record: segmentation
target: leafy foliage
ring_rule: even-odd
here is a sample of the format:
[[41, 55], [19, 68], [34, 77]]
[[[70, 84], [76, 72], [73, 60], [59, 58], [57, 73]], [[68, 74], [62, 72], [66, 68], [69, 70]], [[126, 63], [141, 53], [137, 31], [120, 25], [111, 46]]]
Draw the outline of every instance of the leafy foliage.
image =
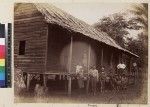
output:
[[129, 11], [134, 14], [134, 17], [130, 19], [133, 20], [137, 23], [141, 24], [143, 29], [142, 28], [142, 32], [138, 34], [138, 40], [133, 40], [129, 42], [129, 44], [128, 48], [132, 51], [136, 53], [140, 56], [140, 65], [141, 63], [143, 67], [147, 67], [148, 63], [148, 4], [146, 3], [141, 3], [143, 4], [133, 5], [133, 8]]
[[[105, 32], [118, 43], [118, 44], [134, 53], [140, 56], [139, 65], [144, 66], [142, 65], [147, 65], [148, 53], [148, 4], [144, 3], [140, 4], [135, 4], [133, 5], [131, 10], [129, 10], [129, 13], [132, 14], [130, 18], [127, 19], [125, 16], [129, 14], [124, 13], [120, 14], [122, 13], [111, 14], [113, 15], [106, 17], [104, 17], [95, 24], [94, 23], [94, 27], [99, 31], [101, 31]], [[142, 32], [141, 32], [137, 35], [137, 39], [130, 38], [126, 35], [128, 35], [130, 30], [137, 30], [139, 33], [139, 30], [142, 30]]]
[[134, 53], [138, 55], [139, 55], [140, 59], [138, 62], [138, 65], [142, 66], [140, 67], [145, 67], [143, 66], [148, 64], [147, 58], [148, 60], [148, 38], [146, 37], [149, 37], [143, 34], [145, 33], [141, 33], [139, 34], [138, 35], [138, 39], [134, 39], [130, 38], [128, 41], [128, 50], [129, 50]]
[[143, 3], [139, 5], [133, 5], [133, 8], [129, 11], [135, 15], [136, 16], [132, 18], [132, 19], [141, 24], [142, 24], [145, 30], [148, 30], [148, 4], [147, 3]]
[[105, 32], [120, 45], [123, 47], [125, 47], [125, 39], [123, 38], [127, 38], [127, 36], [125, 36], [129, 34], [128, 30], [130, 29], [134, 30], [138, 30], [142, 28], [142, 26], [138, 25], [136, 21], [131, 19], [132, 20], [127, 20], [124, 18], [124, 14], [121, 14], [117, 13], [115, 14], [114, 14], [109, 17], [105, 17], [101, 19], [98, 23], [94, 24], [94, 26], [97, 30]]

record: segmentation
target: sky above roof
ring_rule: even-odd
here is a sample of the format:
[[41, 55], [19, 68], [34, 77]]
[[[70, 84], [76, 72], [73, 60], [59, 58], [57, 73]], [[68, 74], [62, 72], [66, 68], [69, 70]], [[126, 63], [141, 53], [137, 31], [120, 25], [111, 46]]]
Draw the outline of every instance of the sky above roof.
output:
[[[102, 18], [106, 16], [109, 16], [115, 13], [122, 13], [124, 12], [129, 13], [129, 9], [131, 9], [133, 5], [133, 3], [102, 3], [98, 2], [88, 3], [73, 3], [69, 2], [71, 3], [54, 3], [52, 4], [59, 8], [70, 14], [75, 17], [79, 19], [84, 21], [89, 24], [92, 25], [97, 22]], [[129, 37], [131, 37], [135, 39], [137, 38], [137, 35], [139, 32], [133, 30], [129, 30], [128, 38]], [[127, 17], [131, 17], [133, 16], [129, 16], [132, 14], [128, 14]]]
[[105, 16], [111, 15], [111, 14], [115, 13], [124, 12], [131, 8], [131, 4], [127, 3], [98, 3], [94, 2], [96, 3], [53, 3], [56, 7], [60, 8], [70, 14], [77, 18], [78, 18], [84, 21], [89, 24], [93, 24]]
[[[89, 24], [92, 24], [96, 22], [101, 18], [105, 16], [107, 16], [114, 13], [123, 12], [130, 8], [131, 6], [131, 4], [127, 3], [95, 3], [97, 2], [91, 3], [76, 3], [70, 2], [66, 3], [67, 2], [63, 3], [53, 3], [55, 6], [61, 9], [74, 16], [75, 17], [76, 17], [84, 21]], [[0, 22], [11, 22], [13, 18], [13, 3], [6, 2], [2, 2], [1, 4], [0, 2]]]
[[[77, 2], [76, 3], [72, 2], [68, 2], [58, 3], [55, 2], [52, 4], [59, 8], [70, 14], [75, 17], [91, 25], [97, 22], [99, 22], [97, 21], [105, 16], [108, 16], [115, 13], [121, 13], [126, 11], [132, 7], [130, 6], [134, 5], [130, 3], [109, 3], [91, 2], [90, 3], [86, 2], [81, 3]], [[1, 2], [0, 5], [0, 23], [8, 23], [13, 22], [13, 3], [11, 2]], [[131, 34], [130, 35], [134, 37], [137, 35], [136, 32], [131, 32]]]
[[0, 5], [0, 23], [5, 23], [12, 22], [13, 18], [13, 3], [5, 2], [1, 2]]

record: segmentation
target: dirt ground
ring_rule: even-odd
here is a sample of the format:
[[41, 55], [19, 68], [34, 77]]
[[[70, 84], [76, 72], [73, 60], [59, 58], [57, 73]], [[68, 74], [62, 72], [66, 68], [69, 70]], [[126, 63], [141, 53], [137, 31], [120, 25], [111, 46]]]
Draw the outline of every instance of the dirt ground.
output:
[[67, 92], [61, 91], [54, 91], [47, 93], [48, 94], [42, 97], [35, 97], [33, 92], [26, 92], [28, 91], [22, 92], [22, 94], [18, 96], [15, 96], [15, 103], [98, 103], [96, 104], [104, 103], [104, 104], [108, 103], [113, 104], [117, 103], [126, 104], [142, 104], [147, 103], [147, 97], [145, 95], [141, 95], [139, 91], [140, 91], [133, 87], [127, 90], [117, 91], [109, 91], [101, 93], [99, 92], [94, 96], [91, 94], [86, 95], [85, 91], [80, 92], [74, 91], [71, 96], [67, 96]]

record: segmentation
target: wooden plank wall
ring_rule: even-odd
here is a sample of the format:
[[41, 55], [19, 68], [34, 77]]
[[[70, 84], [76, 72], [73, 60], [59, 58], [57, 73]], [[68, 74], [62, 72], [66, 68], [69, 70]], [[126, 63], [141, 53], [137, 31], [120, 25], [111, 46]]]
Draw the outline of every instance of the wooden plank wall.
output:
[[[47, 42], [47, 25], [45, 21], [44, 22], [44, 17], [40, 14], [32, 4], [25, 4], [27, 5], [22, 5], [18, 7], [19, 8], [15, 11], [14, 22], [14, 52], [15, 56], [14, 60], [15, 64], [16, 65], [24, 71], [29, 72], [43, 72], [43, 71], [45, 67], [46, 48]], [[25, 54], [26, 55], [19, 55], [19, 42], [21, 41], [24, 40], [26, 41]]]
[[[109, 46], [104, 45], [106, 44], [100, 43], [98, 41], [94, 41], [94, 39], [91, 44], [91, 48], [95, 51], [96, 55], [96, 66], [99, 71], [101, 71], [101, 68], [104, 67], [106, 72], [109, 72], [111, 70], [111, 66], [114, 73], [115, 73], [115, 71], [118, 63], [119, 63], [118, 59], [119, 61], [118, 56], [118, 51], [115, 49]], [[113, 54], [113, 56], [111, 59], [111, 55]], [[103, 51], [103, 56], [102, 53], [102, 49]]]
[[[47, 61], [47, 72], [67, 72], [69, 63], [68, 61], [69, 59], [69, 49], [71, 38], [70, 40], [71, 36], [71, 33], [65, 29], [61, 28], [60, 26], [56, 25], [49, 24], [48, 42], [48, 46]], [[65, 48], [66, 47], [68, 48]]]
[[68, 67], [69, 63], [68, 61], [69, 56], [70, 38], [72, 34], [73, 38], [73, 48], [72, 59], [72, 63], [71, 72], [75, 72], [76, 66], [76, 65], [80, 65], [84, 66], [85, 70], [87, 70], [88, 56], [89, 43], [91, 46], [91, 50], [90, 61], [89, 66], [96, 66], [99, 71], [101, 70], [101, 49], [103, 48], [104, 53], [103, 58], [103, 65], [107, 72], [110, 68], [110, 65], [111, 55], [113, 52], [112, 64], [115, 72], [115, 69], [118, 63], [118, 58], [117, 51], [114, 49], [110, 47], [96, 41], [78, 33], [72, 32], [72, 33], [66, 29], [63, 28], [57, 25], [53, 25], [49, 24], [49, 28], [48, 45], [47, 68], [47, 72], [64, 72], [68, 71]]

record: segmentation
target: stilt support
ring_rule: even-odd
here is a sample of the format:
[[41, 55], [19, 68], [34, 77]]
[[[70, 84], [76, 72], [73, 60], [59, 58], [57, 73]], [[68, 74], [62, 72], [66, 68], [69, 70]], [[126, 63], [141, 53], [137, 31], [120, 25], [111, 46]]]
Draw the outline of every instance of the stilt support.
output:
[[30, 82], [30, 74], [27, 73], [27, 92], [29, 90]]

